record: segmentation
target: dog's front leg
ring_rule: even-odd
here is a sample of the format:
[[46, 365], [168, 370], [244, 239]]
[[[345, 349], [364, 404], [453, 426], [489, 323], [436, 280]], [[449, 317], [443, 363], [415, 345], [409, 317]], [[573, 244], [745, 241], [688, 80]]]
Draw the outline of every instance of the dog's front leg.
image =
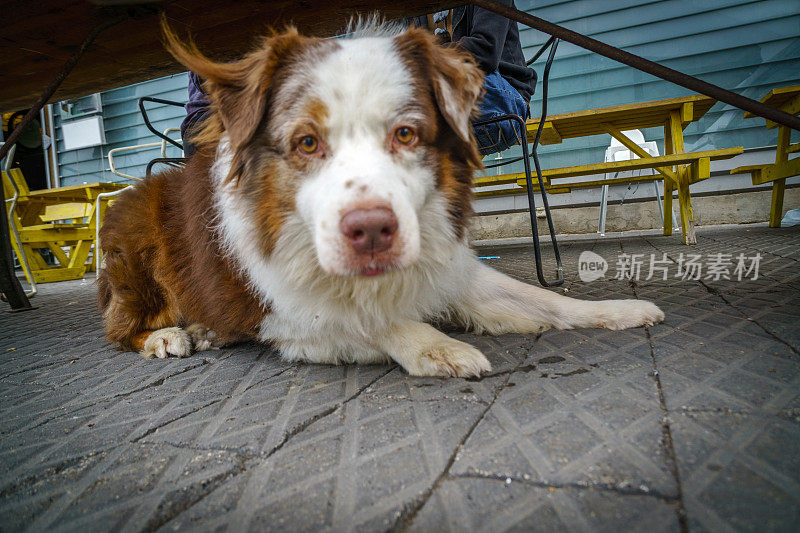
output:
[[420, 376], [464, 377], [475, 376], [491, 370], [491, 365], [480, 351], [468, 344], [452, 338], [425, 323], [410, 321], [405, 321], [395, 325], [383, 338], [379, 339], [379, 347], [411, 375]]
[[524, 333], [539, 333], [550, 328], [567, 329], [588, 327], [617, 330], [657, 323], [663, 320], [664, 313], [652, 302], [637, 300], [615, 300], [585, 301], [569, 298], [548, 290], [523, 283], [479, 263], [473, 268], [474, 278], [462, 299], [454, 305], [452, 310], [457, 320], [479, 332], [498, 334], [511, 332]]

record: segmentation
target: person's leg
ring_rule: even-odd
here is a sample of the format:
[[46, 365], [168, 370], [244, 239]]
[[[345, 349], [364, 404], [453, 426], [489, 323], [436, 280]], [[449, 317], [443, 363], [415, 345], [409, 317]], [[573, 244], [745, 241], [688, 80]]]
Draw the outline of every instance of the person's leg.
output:
[[[518, 115], [524, 119], [528, 119], [529, 113], [528, 105], [524, 98], [496, 71], [487, 76], [484, 84], [485, 94], [479, 106], [480, 115], [475, 122], [508, 114]], [[502, 151], [520, 142], [525, 132], [521, 131], [517, 123], [508, 121], [482, 126], [476, 126], [474, 129], [481, 154], [486, 155]]]
[[192, 137], [196, 130], [206, 118], [209, 113], [206, 111], [194, 113], [191, 117], [188, 116], [181, 125], [181, 133], [184, 155], [184, 157], [189, 157], [196, 152], [196, 146], [192, 141]]

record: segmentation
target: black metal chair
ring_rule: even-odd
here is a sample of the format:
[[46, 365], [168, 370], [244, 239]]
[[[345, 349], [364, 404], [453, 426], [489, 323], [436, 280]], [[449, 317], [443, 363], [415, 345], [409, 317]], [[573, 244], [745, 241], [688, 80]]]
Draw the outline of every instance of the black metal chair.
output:
[[[139, 108], [146, 126], [152, 133], [161, 139], [183, 151], [183, 145], [175, 140], [160, 132], [153, 127], [148, 116], [145, 102], [150, 102], [175, 106], [183, 108], [184, 104], [179, 102], [152, 97], [141, 97], [138, 102]], [[182, 166], [188, 161], [186, 157], [171, 158], [167, 157], [155, 158], [148, 162], [146, 169], [146, 178], [151, 176], [153, 167], [158, 164], [164, 164], [169, 166], [178, 167]]]
[[[563, 268], [551, 214], [545, 186], [542, 176], [537, 150], [547, 110], [547, 102], [549, 78], [549, 73], [559, 40], [552, 36], [526, 64], [530, 65], [535, 61], [550, 47], [550, 52], [545, 67], [542, 79], [542, 102], [541, 119], [531, 148], [528, 147], [525, 119], [517, 115], [509, 114], [474, 122], [473, 127], [478, 128], [483, 127], [487, 138], [492, 137], [485, 126], [508, 121], [517, 134], [515, 142], [509, 143], [507, 139], [499, 137], [497, 144], [481, 147], [485, 155], [499, 151], [507, 146], [519, 144], [522, 152], [521, 156], [485, 166], [486, 169], [507, 165], [519, 161], [523, 161], [526, 184], [526, 191], [528, 200], [537, 275], [539, 282], [546, 287], [558, 286], [564, 283]], [[544, 275], [542, 261], [542, 256], [536, 216], [535, 196], [533, 190], [530, 162], [531, 157], [534, 162], [541, 195], [557, 266], [556, 277], [555, 281], [547, 281]], [[502, 137], [502, 129], [498, 134]], [[513, 128], [514, 124], [518, 127]]]

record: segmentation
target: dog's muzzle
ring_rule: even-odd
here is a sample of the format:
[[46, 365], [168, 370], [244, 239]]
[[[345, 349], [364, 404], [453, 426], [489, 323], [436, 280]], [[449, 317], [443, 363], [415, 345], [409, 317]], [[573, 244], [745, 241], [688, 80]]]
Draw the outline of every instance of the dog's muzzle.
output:
[[391, 207], [383, 205], [355, 208], [345, 213], [340, 220], [339, 229], [351, 251], [351, 257], [357, 265], [357, 270], [364, 275], [377, 275], [384, 271], [393, 261], [392, 247], [395, 243], [398, 230], [398, 220]]

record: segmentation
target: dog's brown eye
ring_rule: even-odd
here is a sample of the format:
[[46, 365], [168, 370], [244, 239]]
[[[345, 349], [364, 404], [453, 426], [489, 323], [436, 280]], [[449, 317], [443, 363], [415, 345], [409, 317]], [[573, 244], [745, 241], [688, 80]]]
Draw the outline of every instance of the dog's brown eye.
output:
[[399, 127], [395, 133], [395, 137], [397, 141], [403, 144], [408, 144], [412, 142], [415, 138], [415, 134], [413, 130], [407, 127]]
[[316, 138], [312, 136], [305, 136], [300, 140], [299, 147], [303, 152], [307, 154], [311, 154], [317, 151], [318, 147], [318, 142]]

